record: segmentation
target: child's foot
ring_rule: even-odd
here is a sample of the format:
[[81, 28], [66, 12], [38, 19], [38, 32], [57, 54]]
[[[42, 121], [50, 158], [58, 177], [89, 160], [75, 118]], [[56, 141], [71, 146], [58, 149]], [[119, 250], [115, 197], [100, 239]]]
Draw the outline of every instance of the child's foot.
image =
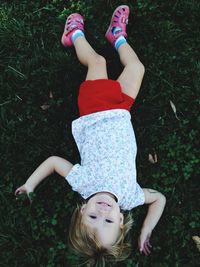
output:
[[65, 46], [72, 46], [76, 38], [80, 36], [84, 36], [84, 22], [83, 18], [80, 14], [76, 13], [72, 13], [67, 19], [65, 25], [64, 31], [62, 36], [61, 43]]
[[117, 7], [113, 13], [110, 24], [107, 31], [105, 35], [106, 39], [114, 46], [116, 41], [120, 36], [125, 37], [127, 37], [126, 29], [126, 25], [128, 24], [129, 11], [129, 7], [126, 5], [122, 5], [118, 7]]

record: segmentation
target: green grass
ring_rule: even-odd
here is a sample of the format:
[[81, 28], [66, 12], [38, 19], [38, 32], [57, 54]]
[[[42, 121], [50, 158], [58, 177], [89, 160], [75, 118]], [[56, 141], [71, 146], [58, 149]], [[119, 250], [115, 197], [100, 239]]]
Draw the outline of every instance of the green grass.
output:
[[[138, 180], [142, 187], [151, 187], [159, 190], [167, 196], [167, 206], [160, 222], [154, 231], [152, 236], [153, 252], [149, 257], [141, 256], [136, 249], [137, 236], [146, 211], [145, 206], [132, 211], [135, 220], [132, 232], [133, 240], [133, 252], [128, 261], [110, 266], [169, 267], [197, 267], [199, 262], [199, 253], [192, 240], [192, 235], [198, 235], [200, 213], [198, 209], [199, 197], [199, 126], [200, 122], [199, 107], [200, 102], [199, 19], [200, 4], [198, 0], [166, 1], [151, 0], [135, 1], [61, 1], [57, 0], [47, 1], [2, 1], [0, 7], [0, 82], [1, 86], [0, 95], [1, 170], [0, 191], [0, 267], [61, 267], [77, 265], [77, 258], [68, 249], [66, 241], [69, 222], [75, 203], [81, 199], [63, 179], [56, 175], [52, 175], [39, 185], [33, 196], [33, 204], [29, 204], [27, 197], [21, 196], [17, 202], [13, 194], [16, 188], [25, 182], [28, 177], [43, 160], [52, 155], [62, 156], [75, 163], [79, 161], [79, 155], [71, 133], [71, 122], [78, 117], [77, 98], [79, 85], [84, 79], [86, 71], [78, 62], [72, 49], [65, 49], [61, 46], [60, 41], [66, 17], [72, 12], [80, 12], [86, 16], [86, 35], [96, 50], [107, 58], [110, 78], [115, 79], [121, 70], [117, 55], [103, 37], [113, 10], [121, 3], [128, 4], [132, 10], [128, 27], [129, 42], [134, 48], [147, 69], [139, 96], [132, 111], [132, 119], [137, 138], [138, 148], [137, 164], [138, 168]], [[148, 160], [148, 155], [156, 152], [158, 156], [158, 164], [151, 164]], [[174, 102], [177, 118], [173, 110], [169, 101]], [[40, 108], [43, 104], [49, 104], [47, 111]], [[48, 97], [51, 91], [54, 98]]]

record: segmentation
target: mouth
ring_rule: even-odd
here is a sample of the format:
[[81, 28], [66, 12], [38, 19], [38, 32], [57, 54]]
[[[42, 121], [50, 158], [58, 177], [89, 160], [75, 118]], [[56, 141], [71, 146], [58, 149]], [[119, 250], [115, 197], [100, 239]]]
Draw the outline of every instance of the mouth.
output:
[[111, 205], [106, 202], [97, 202], [97, 204], [98, 204], [105, 207], [111, 207]]

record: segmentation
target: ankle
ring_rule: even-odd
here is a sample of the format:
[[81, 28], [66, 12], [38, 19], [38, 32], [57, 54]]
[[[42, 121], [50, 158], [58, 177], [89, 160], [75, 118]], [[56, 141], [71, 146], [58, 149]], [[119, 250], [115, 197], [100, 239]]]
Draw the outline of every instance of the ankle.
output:
[[122, 45], [127, 43], [127, 41], [124, 36], [119, 36], [115, 42], [114, 45], [115, 48], [118, 52], [119, 47]]
[[77, 38], [81, 37], [85, 37], [84, 32], [78, 29], [77, 30], [76, 29], [72, 35], [71, 40], [72, 38], [72, 42], [74, 45], [74, 41], [75, 42]]

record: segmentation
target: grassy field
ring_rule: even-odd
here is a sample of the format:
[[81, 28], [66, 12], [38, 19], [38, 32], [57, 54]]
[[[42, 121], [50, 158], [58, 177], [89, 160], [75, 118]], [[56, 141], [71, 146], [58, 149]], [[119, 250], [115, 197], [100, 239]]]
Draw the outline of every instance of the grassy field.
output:
[[[66, 17], [73, 12], [79, 12], [85, 15], [86, 35], [97, 51], [107, 58], [110, 78], [116, 79], [121, 70], [117, 54], [105, 40], [104, 35], [113, 10], [121, 3], [130, 5], [131, 13], [128, 28], [128, 39], [146, 68], [145, 76], [140, 93], [131, 112], [138, 145], [137, 165], [138, 169], [138, 181], [142, 187], [151, 187], [159, 190], [167, 196], [167, 206], [160, 222], [154, 231], [152, 236], [153, 252], [147, 257], [140, 255], [137, 249], [137, 238], [146, 210], [143, 206], [132, 211], [135, 223], [131, 233], [132, 237], [133, 251], [131, 257], [125, 262], [105, 266], [136, 267], [197, 267], [199, 263], [199, 253], [192, 239], [193, 235], [198, 235], [200, 214], [199, 207], [199, 127], [200, 121], [199, 106], [200, 102], [199, 19], [200, 2], [196, 0], [166, 1], [151, 0], [131, 1], [75, 1], [45, 0], [28, 1], [24, 0], [8, 1], [2, 0], [0, 7], [0, 89], [0, 148], [1, 152], [0, 191], [0, 267], [56, 267], [77, 266], [78, 258], [70, 252], [66, 242], [70, 217], [76, 203], [80, 198], [60, 176], [53, 175], [42, 182], [34, 192], [32, 206], [25, 195], [16, 200], [14, 194], [15, 189], [24, 183], [29, 176], [40, 163], [51, 155], [61, 156], [75, 163], [79, 162], [79, 155], [71, 133], [71, 122], [78, 117], [77, 98], [79, 85], [84, 79], [87, 70], [78, 63], [73, 49], [65, 49], [61, 46], [60, 41]], [[149, 154], [153, 155], [157, 154], [158, 162], [154, 164], [148, 161]]]

